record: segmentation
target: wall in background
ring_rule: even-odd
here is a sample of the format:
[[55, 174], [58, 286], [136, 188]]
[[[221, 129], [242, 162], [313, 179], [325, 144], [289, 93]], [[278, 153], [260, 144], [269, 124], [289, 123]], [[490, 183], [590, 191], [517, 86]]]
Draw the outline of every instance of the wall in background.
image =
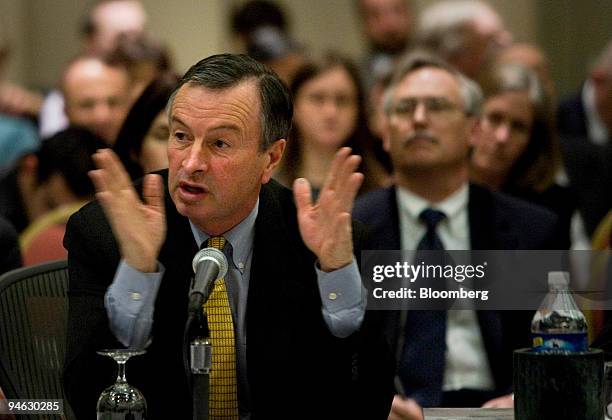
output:
[[[612, 35], [612, 0], [488, 0], [499, 11], [517, 40], [536, 42], [543, 46], [553, 62], [553, 72], [562, 93], [572, 91], [584, 77], [586, 64]], [[78, 28], [87, 2], [70, 0], [0, 0], [0, 34], [7, 33], [15, 48], [9, 71], [9, 78], [33, 87], [48, 88], [55, 84], [66, 61], [79, 51]], [[143, 0], [150, 16], [150, 26], [154, 35], [168, 44], [173, 51], [178, 70], [183, 71], [200, 58], [217, 52], [230, 51], [232, 47], [228, 25], [231, 8], [243, 0]], [[354, 0], [277, 0], [289, 16], [294, 37], [317, 52], [332, 48], [357, 58], [364, 53], [366, 46], [360, 32], [359, 21]], [[438, 0], [413, 0], [417, 12]]]
[[538, 19], [537, 38], [544, 49], [549, 55], [552, 65], [552, 77], [556, 82], [559, 92], [564, 93], [577, 91], [584, 80], [589, 67], [603, 49], [612, 38], [612, 0], [548, 0], [536, 2]]
[[7, 43], [11, 48], [10, 56], [6, 66], [4, 76], [10, 80], [16, 80], [24, 82], [28, 80], [23, 73], [29, 62], [26, 57], [29, 40], [25, 25], [26, 17], [25, 2], [17, 0], [0, 0], [0, 44]]

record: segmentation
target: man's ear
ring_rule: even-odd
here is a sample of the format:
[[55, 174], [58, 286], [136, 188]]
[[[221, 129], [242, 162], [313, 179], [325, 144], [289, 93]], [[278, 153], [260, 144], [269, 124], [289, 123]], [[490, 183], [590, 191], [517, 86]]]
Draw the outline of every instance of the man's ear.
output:
[[262, 184], [268, 183], [272, 176], [275, 170], [279, 165], [285, 149], [286, 145], [286, 139], [281, 139], [276, 141], [271, 145], [263, 152], [266, 156], [266, 165], [263, 172], [262, 177]]

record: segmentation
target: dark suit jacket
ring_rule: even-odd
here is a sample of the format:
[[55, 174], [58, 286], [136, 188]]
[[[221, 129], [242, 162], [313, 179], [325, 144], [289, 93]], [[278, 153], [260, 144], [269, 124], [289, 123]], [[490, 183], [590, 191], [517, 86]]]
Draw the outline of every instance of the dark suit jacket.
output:
[[557, 112], [557, 126], [560, 134], [569, 137], [582, 137], [586, 139], [588, 136], [586, 121], [587, 121], [586, 114], [582, 101], [582, 89], [577, 93], [564, 99], [559, 105]]
[[28, 225], [28, 218], [19, 188], [17, 176], [17, 166], [7, 173], [0, 176], [0, 215], [8, 220], [13, 226], [18, 233], [22, 232]]
[[[470, 185], [468, 211], [470, 237], [472, 249], [480, 250], [521, 249], [555, 249], [557, 244], [562, 242], [562, 233], [558, 226], [556, 216], [547, 210], [508, 196], [491, 192], [475, 185]], [[529, 346], [530, 321], [533, 313], [521, 313], [513, 311], [478, 311], [477, 314], [495, 384], [496, 392], [501, 395], [510, 391], [512, 383], [512, 351], [516, 348]], [[399, 219], [395, 188], [388, 188], [375, 191], [362, 197], [355, 205], [354, 218], [366, 224], [373, 249], [401, 250], [400, 242]], [[418, 364], [424, 371], [411, 373], [412, 388], [405, 391], [419, 400], [419, 386], [427, 387], [434, 376], [429, 370], [430, 364], [425, 361]], [[406, 323], [410, 323], [415, 314], [408, 311]], [[444, 346], [446, 343], [431, 343], [431, 345]], [[443, 371], [444, 365], [434, 367]]]
[[9, 221], [0, 216], [0, 275], [11, 270], [21, 267], [22, 261], [17, 233]]
[[587, 118], [580, 93], [562, 102], [559, 107], [557, 120], [559, 129], [561, 150], [564, 163], [573, 192], [577, 199], [577, 206], [583, 219], [587, 233], [591, 236], [602, 219], [612, 207], [612, 155], [612, 138], [605, 145], [595, 144], [589, 140], [586, 122]]
[[[366, 325], [375, 326], [370, 319], [364, 320], [363, 333], [342, 340], [331, 335], [321, 315], [321, 302], [314, 268], [315, 256], [304, 246], [299, 233], [291, 192], [273, 181], [262, 187], [255, 236], [246, 316], [248, 381], [251, 395], [251, 411], [253, 418], [323, 418], [343, 415], [349, 410], [367, 410], [375, 418], [386, 418], [392, 398], [392, 371], [388, 371], [385, 383], [368, 383], [372, 365], [379, 354], [375, 328], [369, 336], [364, 329]], [[94, 203], [85, 207], [70, 219], [64, 243], [69, 252], [70, 283], [69, 292], [70, 303], [69, 326], [64, 382], [68, 399], [80, 419], [93, 418], [98, 394], [114, 380], [112, 363], [95, 354], [97, 349], [119, 346], [109, 329], [102, 296], [110, 284], [120, 258], [116, 243], [100, 206]], [[143, 392], [149, 407], [149, 419], [190, 419], [192, 404], [182, 360], [182, 337], [186, 316], [192, 257], [198, 250], [187, 219], [179, 215], [166, 190], [167, 236], [158, 258], [166, 269], [156, 300], [151, 344], [144, 355], [129, 361], [127, 371], [128, 381]], [[354, 397], [371, 391], [374, 397], [364, 401], [361, 397], [351, 406]], [[358, 228], [355, 243], [360, 244]]]

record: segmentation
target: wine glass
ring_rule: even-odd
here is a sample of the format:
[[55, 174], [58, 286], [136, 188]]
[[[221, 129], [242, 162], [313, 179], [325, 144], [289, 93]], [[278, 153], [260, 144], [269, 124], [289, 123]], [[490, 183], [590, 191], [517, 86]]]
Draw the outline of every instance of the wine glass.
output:
[[146, 420], [146, 402], [144, 397], [140, 391], [127, 383], [125, 366], [127, 361], [130, 357], [144, 354], [145, 350], [115, 349], [104, 349], [96, 353], [113, 358], [118, 365], [118, 373], [116, 381], [113, 385], [105, 389], [101, 394], [97, 403], [97, 420]]

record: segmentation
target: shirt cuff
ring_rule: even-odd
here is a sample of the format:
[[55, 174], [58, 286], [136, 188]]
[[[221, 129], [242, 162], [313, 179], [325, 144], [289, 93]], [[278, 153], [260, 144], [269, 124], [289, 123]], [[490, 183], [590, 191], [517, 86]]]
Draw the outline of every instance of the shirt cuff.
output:
[[364, 317], [367, 300], [366, 290], [362, 285], [356, 262], [354, 261], [347, 266], [337, 270], [327, 273], [320, 270], [315, 266], [318, 278], [319, 289], [322, 303], [322, 315], [327, 326], [332, 335], [341, 338], [347, 337], [359, 329]]
[[158, 272], [152, 273], [141, 273], [122, 260], [116, 272], [115, 277], [105, 296], [105, 305], [109, 319], [112, 332], [122, 344], [130, 348], [144, 348], [149, 340], [156, 296], [165, 270], [163, 266], [158, 263]]
[[107, 301], [115, 307], [133, 316], [147, 312], [152, 312], [158, 290], [165, 270], [163, 266], [158, 263], [159, 272], [148, 273], [144, 273], [137, 270], [132, 267], [126, 262], [122, 260], [116, 272], [115, 277], [107, 293]]
[[349, 265], [330, 272], [321, 271], [317, 263], [315, 266], [323, 306], [328, 312], [333, 313], [359, 306], [363, 303], [364, 293], [360, 275], [355, 258]]

